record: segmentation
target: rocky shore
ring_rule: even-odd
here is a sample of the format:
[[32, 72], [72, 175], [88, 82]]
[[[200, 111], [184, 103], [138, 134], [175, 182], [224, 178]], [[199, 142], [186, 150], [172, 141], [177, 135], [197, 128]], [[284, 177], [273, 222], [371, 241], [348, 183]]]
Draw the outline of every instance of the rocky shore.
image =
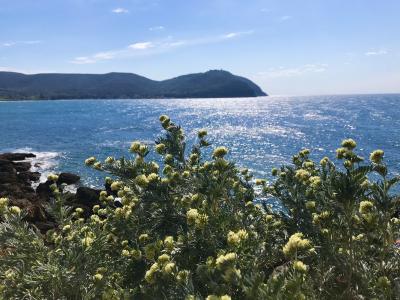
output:
[[[30, 153], [4, 153], [0, 155], [0, 197], [6, 197], [10, 200], [10, 205], [17, 206], [26, 211], [26, 220], [43, 232], [55, 227], [56, 225], [53, 219], [46, 210], [46, 206], [53, 200], [50, 188], [50, 181], [40, 182], [41, 174], [32, 170], [32, 163], [30, 159], [34, 158], [36, 154]], [[79, 176], [71, 173], [59, 173], [58, 178], [57, 185], [64, 190], [69, 186], [73, 185], [77, 186], [76, 193], [68, 192], [65, 193], [68, 204], [74, 207], [79, 207], [83, 208], [86, 214], [89, 215], [93, 206], [99, 203], [99, 196], [100, 190], [87, 187], [81, 185]]]

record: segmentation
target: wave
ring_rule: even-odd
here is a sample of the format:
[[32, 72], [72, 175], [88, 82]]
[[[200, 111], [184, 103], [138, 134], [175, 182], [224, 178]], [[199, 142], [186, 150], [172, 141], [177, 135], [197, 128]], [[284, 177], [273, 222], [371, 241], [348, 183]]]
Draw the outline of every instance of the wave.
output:
[[31, 163], [31, 167], [30, 172], [39, 172], [41, 175], [39, 182], [34, 183], [31, 185], [35, 188], [38, 184], [46, 181], [49, 174], [53, 173], [57, 169], [59, 162], [58, 158], [62, 157], [62, 152], [52, 152], [46, 151], [38, 152], [40, 151], [35, 151], [31, 148], [21, 148], [15, 149], [10, 152], [17, 152], [32, 153], [37, 156], [32, 158], [28, 158], [24, 161], [28, 161]]

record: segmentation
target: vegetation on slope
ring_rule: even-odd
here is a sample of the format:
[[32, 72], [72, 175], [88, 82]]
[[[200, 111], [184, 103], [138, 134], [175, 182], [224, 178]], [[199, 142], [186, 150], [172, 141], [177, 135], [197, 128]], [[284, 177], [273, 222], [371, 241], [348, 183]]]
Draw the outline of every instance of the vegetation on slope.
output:
[[127, 99], [154, 98], [188, 98], [253, 97], [266, 95], [258, 86], [249, 80], [221, 70], [212, 70], [204, 73], [190, 74], [162, 81], [155, 81], [135, 74], [127, 73], [87, 74], [40, 74], [28, 75], [10, 72], [0, 72], [0, 99], [12, 99], [16, 100], [29, 99]]
[[[198, 143], [187, 153], [183, 130], [164, 115], [160, 120], [165, 131], [164, 135], [156, 141], [155, 150], [163, 157], [164, 165], [161, 171], [157, 163], [145, 159], [151, 148], [139, 142], [132, 143], [131, 150], [133, 157], [129, 159], [108, 157], [104, 163], [93, 157], [86, 160], [87, 165], [110, 174], [106, 179], [106, 190], [100, 194], [101, 206], [94, 206], [92, 215], [84, 219], [83, 210], [69, 208], [66, 198], [60, 186], [53, 184], [54, 202], [49, 208], [60, 226], [43, 236], [23, 221], [24, 212], [16, 207], [8, 207], [6, 199], [0, 199], [0, 298], [11, 299], [282, 299], [396, 299], [400, 292], [400, 251], [394, 243], [399, 234], [399, 219], [394, 216], [399, 209], [399, 200], [390, 191], [400, 178], [389, 178], [381, 149], [373, 152], [368, 163], [356, 154], [354, 140], [345, 140], [337, 151], [337, 158], [344, 163], [341, 167], [326, 157], [318, 163], [312, 161], [308, 150], [303, 150], [293, 157], [293, 164], [272, 171], [277, 178], [271, 186], [261, 179], [254, 181], [267, 194], [281, 200], [287, 212], [271, 211], [267, 205], [255, 205], [256, 194], [252, 177], [248, 170], [238, 170], [233, 163], [225, 159], [229, 149], [222, 147], [214, 148], [211, 160], [206, 160], [203, 149], [210, 146], [206, 139], [207, 133], [203, 130], [198, 133]], [[51, 174], [50, 179], [56, 182], [57, 176]]]

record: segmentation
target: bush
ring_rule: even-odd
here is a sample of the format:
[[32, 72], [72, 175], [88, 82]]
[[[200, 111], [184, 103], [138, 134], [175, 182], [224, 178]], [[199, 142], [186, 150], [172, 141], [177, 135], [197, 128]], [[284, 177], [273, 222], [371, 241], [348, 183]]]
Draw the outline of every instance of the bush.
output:
[[[400, 252], [395, 243], [399, 233], [399, 220], [393, 216], [399, 209], [399, 200], [391, 192], [391, 188], [399, 181], [399, 177], [389, 178], [383, 159], [383, 151], [378, 150], [371, 154], [371, 164], [366, 164], [355, 152], [355, 141], [345, 140], [337, 152], [338, 159], [344, 159], [344, 168], [338, 168], [326, 157], [318, 164], [310, 160], [308, 149], [293, 157], [293, 165], [272, 170], [277, 179], [270, 187], [262, 178], [255, 180], [265, 194], [279, 199], [285, 208], [281, 211], [272, 211], [267, 204], [260, 205], [253, 201], [257, 198], [250, 171], [237, 169], [234, 164], [225, 159], [228, 151], [225, 147], [215, 147], [211, 160], [205, 161], [203, 149], [210, 146], [206, 139], [207, 133], [203, 130], [198, 133], [198, 139], [187, 157], [183, 130], [166, 116], [161, 116], [160, 120], [166, 134], [156, 141], [155, 150], [164, 158], [162, 171], [156, 162], [145, 160], [151, 148], [139, 142], [133, 142], [130, 149], [134, 157], [130, 159], [108, 157], [103, 164], [92, 157], [86, 160], [87, 165], [110, 174], [106, 179], [106, 190], [100, 193], [101, 205], [94, 206], [91, 217], [85, 219], [83, 210], [68, 207], [64, 194], [56, 184], [52, 185], [55, 200], [49, 208], [59, 227], [43, 235], [23, 221], [24, 213], [14, 207], [7, 207], [7, 199], [0, 200], [0, 298], [9, 299], [253, 299], [394, 299], [400, 292]], [[57, 182], [57, 176], [53, 175], [49, 179]]]

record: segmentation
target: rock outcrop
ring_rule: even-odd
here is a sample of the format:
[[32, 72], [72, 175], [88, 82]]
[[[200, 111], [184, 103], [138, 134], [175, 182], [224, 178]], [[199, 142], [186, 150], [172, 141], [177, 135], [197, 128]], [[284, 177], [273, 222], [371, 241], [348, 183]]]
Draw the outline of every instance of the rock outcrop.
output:
[[[52, 217], [46, 210], [46, 206], [53, 198], [50, 186], [53, 183], [49, 181], [39, 183], [41, 175], [40, 173], [31, 171], [31, 162], [27, 159], [36, 157], [31, 153], [5, 153], [0, 155], [0, 197], [4, 197], [8, 198], [11, 206], [18, 206], [26, 212], [26, 220], [43, 232], [55, 227], [56, 225]], [[99, 195], [100, 191], [89, 187], [79, 186], [76, 193], [67, 193], [68, 205], [75, 207], [82, 207], [85, 211], [85, 216], [89, 216], [94, 205], [99, 204]], [[61, 188], [66, 185], [79, 184], [80, 178], [78, 175], [70, 173], [60, 173], [58, 179], [57, 184]], [[36, 189], [32, 188], [34, 183], [37, 185]]]

